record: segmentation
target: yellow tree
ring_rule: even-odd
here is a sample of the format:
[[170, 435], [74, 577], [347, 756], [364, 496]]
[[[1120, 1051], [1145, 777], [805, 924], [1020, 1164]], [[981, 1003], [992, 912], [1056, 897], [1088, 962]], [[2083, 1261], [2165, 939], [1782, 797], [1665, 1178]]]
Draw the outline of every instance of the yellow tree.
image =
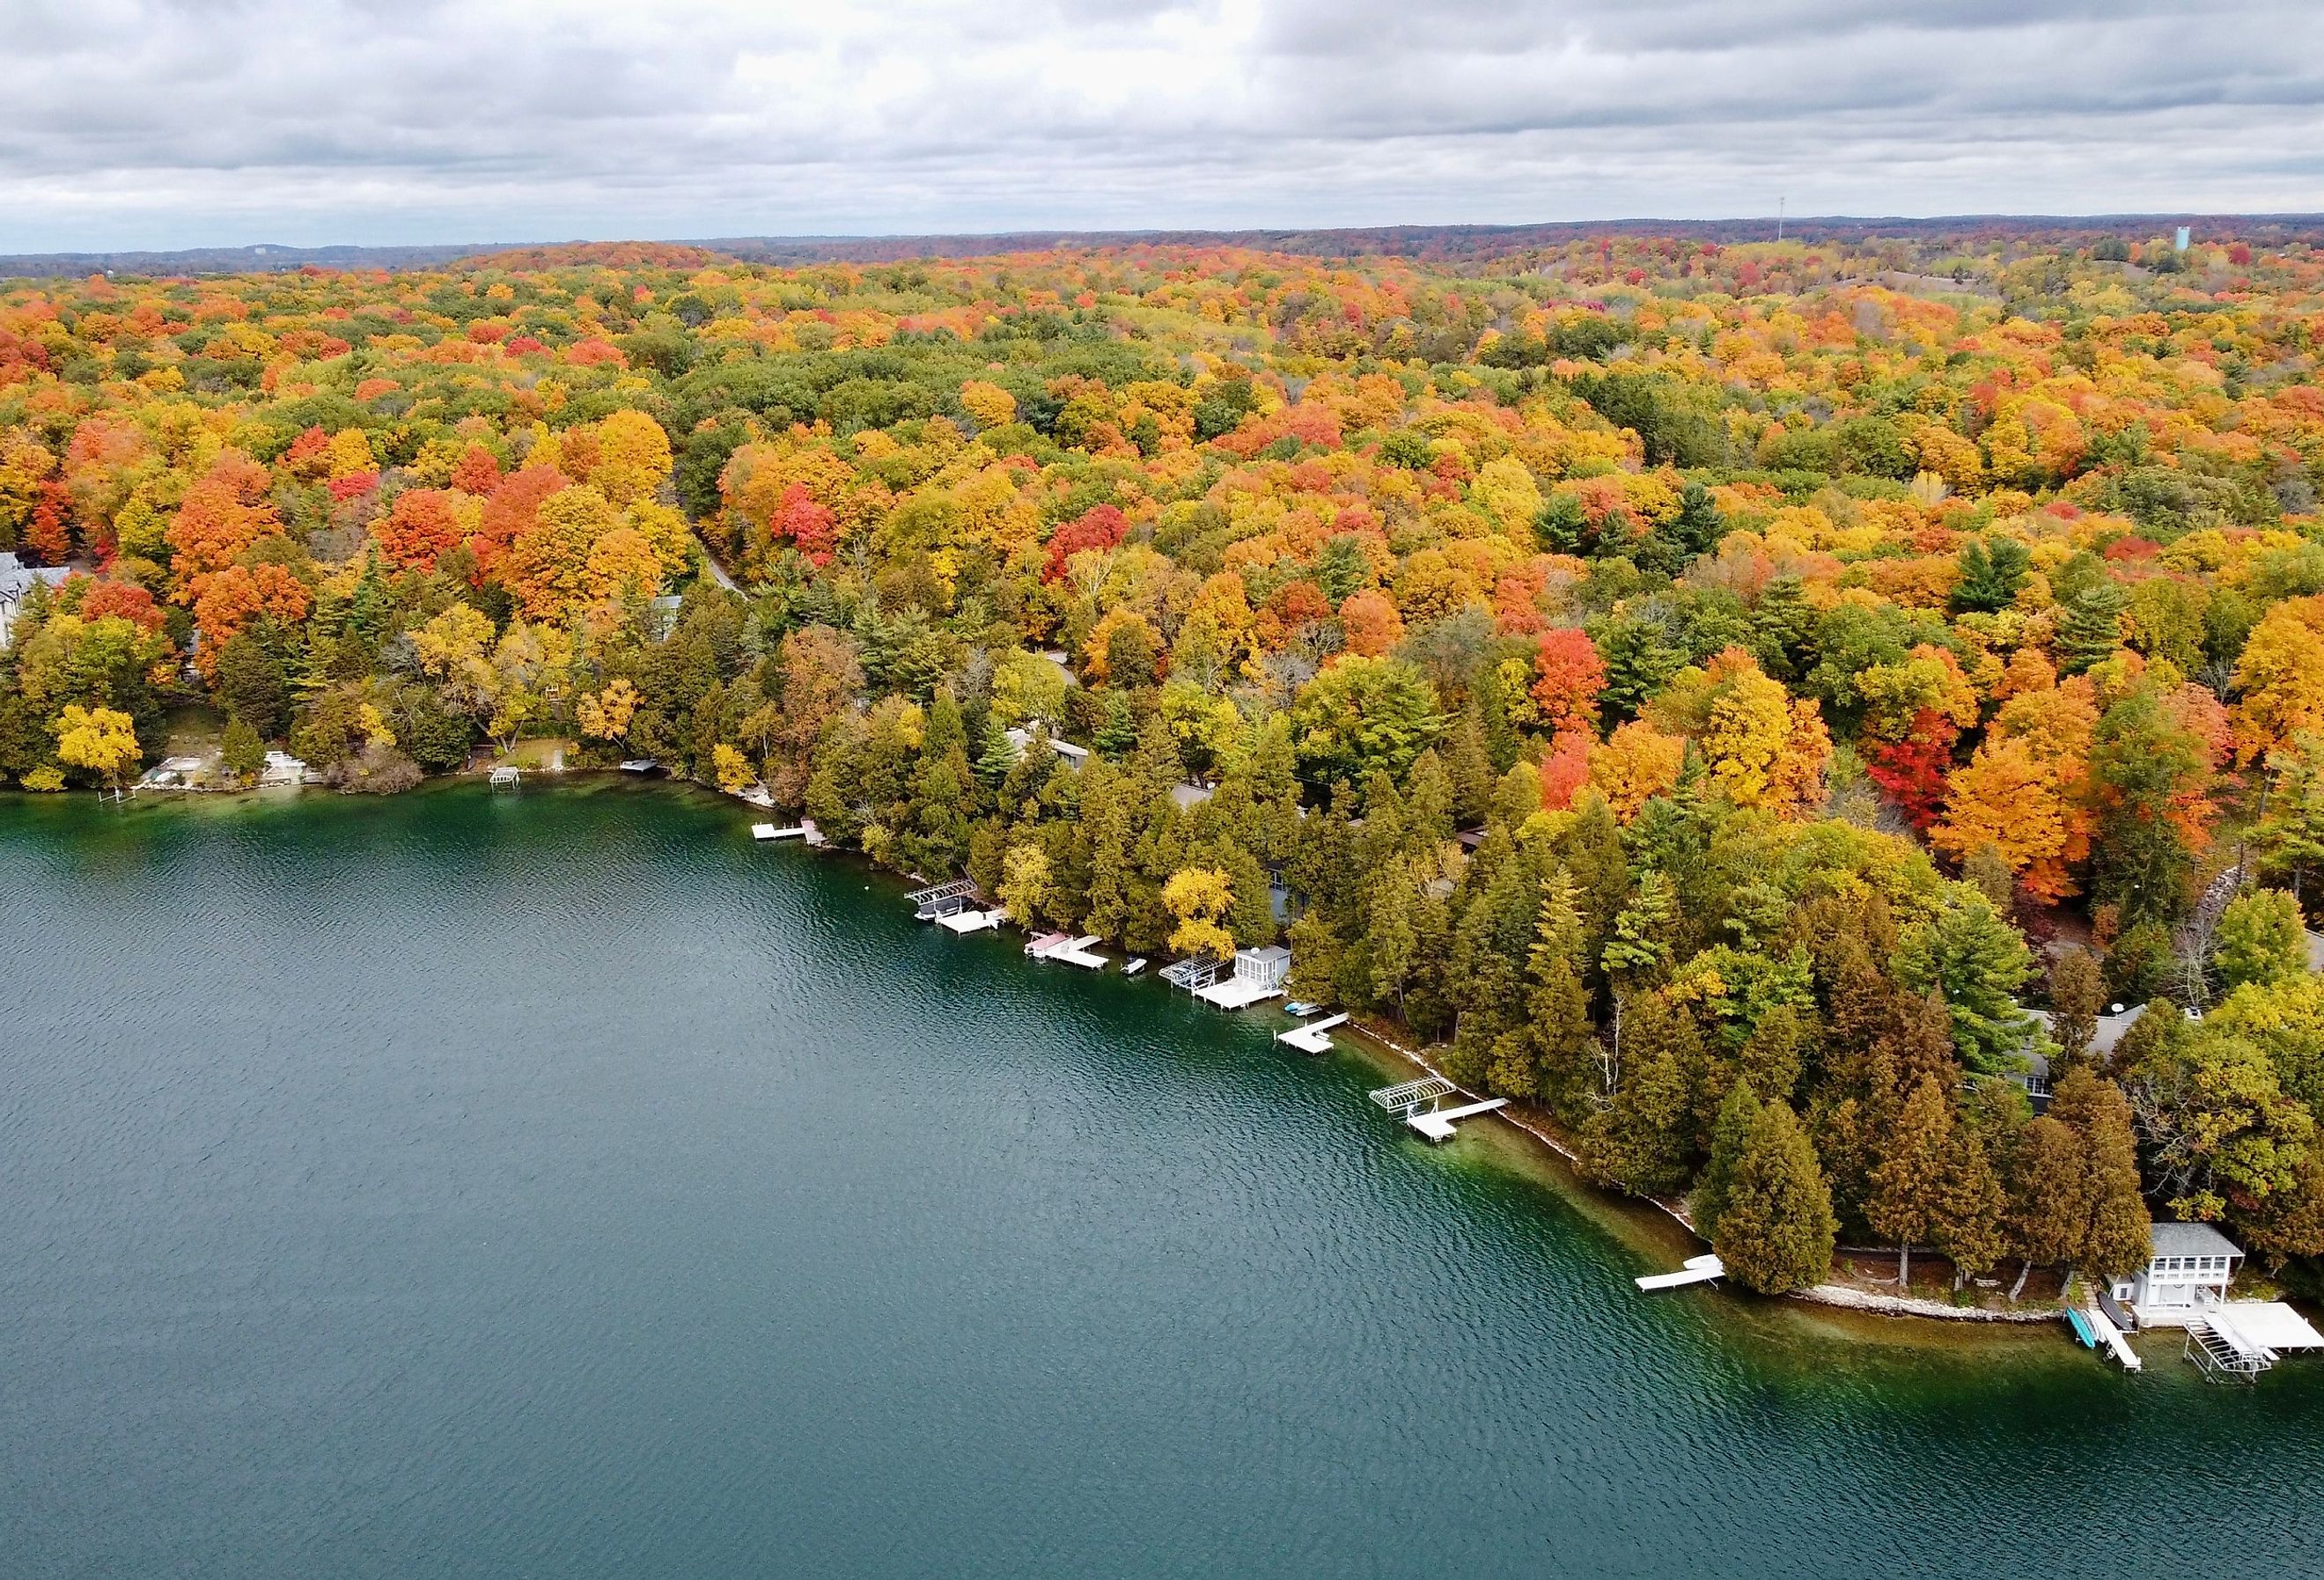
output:
[[1591, 749], [1589, 762], [1589, 781], [1605, 798], [1618, 819], [1628, 824], [1651, 797], [1665, 794], [1677, 784], [1683, 762], [1685, 738], [1664, 733], [1640, 719], [1619, 725], [1606, 741]]
[[1172, 951], [1182, 956], [1222, 960], [1234, 955], [1233, 937], [1222, 920], [1232, 908], [1233, 897], [1227, 874], [1219, 869], [1186, 868], [1176, 872], [1165, 884], [1160, 898], [1176, 923], [1167, 941]]
[[501, 692], [500, 678], [491, 661], [489, 650], [494, 633], [491, 620], [469, 604], [455, 603], [408, 634], [423, 673], [437, 682], [445, 704], [456, 712], [482, 722], [492, 717]]
[[1969, 765], [1955, 772], [1950, 783], [1945, 818], [1929, 832], [1932, 845], [1964, 863], [1979, 849], [1990, 847], [2028, 892], [2052, 902], [2074, 892], [2067, 864], [2068, 826], [2055, 764], [2037, 758], [2028, 743], [2017, 737], [1988, 736]]
[[2253, 628], [2236, 669], [2233, 680], [2241, 697], [2232, 714], [2232, 736], [2239, 761], [2250, 764], [2289, 741], [2295, 733], [2324, 727], [2324, 596], [2313, 596], [2280, 602]]
[[51, 728], [58, 738], [58, 755], [64, 763], [102, 775], [118, 790], [122, 770], [141, 758], [131, 716], [104, 706], [89, 709], [77, 704], [65, 706]]
[[739, 748], [725, 743], [718, 743], [714, 746], [713, 756], [714, 774], [720, 788], [728, 794], [739, 794], [750, 785], [752, 778], [747, 758]]
[[1009, 847], [1003, 857], [1003, 874], [998, 895], [1013, 922], [1029, 929], [1052, 894], [1051, 867], [1046, 852], [1038, 845], [1023, 844]]
[[625, 736], [641, 698], [635, 687], [627, 678], [616, 677], [599, 691], [582, 695], [576, 705], [576, 721], [583, 734], [592, 738], [612, 741]]
[[590, 482], [615, 506], [623, 506], [650, 497], [671, 475], [673, 461], [668, 437], [659, 424], [641, 411], [625, 410], [613, 412], [597, 426], [598, 463], [590, 475]]

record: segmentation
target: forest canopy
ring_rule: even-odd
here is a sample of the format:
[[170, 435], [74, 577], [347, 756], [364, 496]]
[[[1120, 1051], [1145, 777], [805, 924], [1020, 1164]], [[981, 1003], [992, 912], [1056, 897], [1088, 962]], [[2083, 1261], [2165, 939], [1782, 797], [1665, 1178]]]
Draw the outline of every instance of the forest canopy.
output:
[[[2012, 1260], [2119, 1271], [2144, 1255], [2145, 1210], [2224, 1222], [2269, 1260], [2324, 1253], [2323, 1029], [2303, 910], [2324, 841], [2324, 392], [2315, 377], [2324, 259], [2299, 241], [1931, 236], [1775, 244], [1611, 235], [1440, 263], [1158, 246], [782, 268], [686, 248], [543, 249], [432, 270], [0, 283], [0, 551], [70, 574], [25, 592], [0, 657], [0, 776], [29, 791], [121, 783], [193, 712], [223, 725], [231, 771], [278, 743], [346, 789], [393, 789], [531, 736], [564, 739], [580, 764], [640, 758], [812, 815], [830, 836], [902, 872], [968, 874], [1025, 924], [1072, 927], [1145, 953], [1289, 942], [1302, 988], [1441, 1044], [1450, 1069], [1566, 1129], [1601, 1180], [1695, 1207], [1745, 1281], [1776, 1289], [1819, 1278], [1835, 1240], [1936, 1248], [1965, 1279]], [[2099, 1007], [2156, 1002], [2117, 1047], [2093, 1044]]]

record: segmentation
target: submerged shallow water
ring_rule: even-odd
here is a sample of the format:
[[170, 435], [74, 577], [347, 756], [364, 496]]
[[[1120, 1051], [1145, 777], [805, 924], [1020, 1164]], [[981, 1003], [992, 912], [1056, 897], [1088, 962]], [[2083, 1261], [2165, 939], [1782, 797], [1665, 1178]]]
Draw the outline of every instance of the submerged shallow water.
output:
[[392, 799], [132, 804], [0, 799], [0, 1573], [32, 1576], [1602, 1575], [2302, 1575], [2324, 1572], [2324, 1365], [2287, 1365], [2250, 1391], [2206, 1388], [2166, 1345], [2126, 1379], [2050, 1332], [1970, 1343], [1694, 1291], [1649, 1300], [1629, 1286], [1646, 1261], [1482, 1130], [1432, 1151], [1364, 1104], [1372, 1067], [1300, 1058], [1270, 1044], [1275, 1016], [1221, 1017], [1147, 983], [1028, 966], [1010, 941], [916, 927], [893, 886], [850, 863], [749, 842], [744, 808], [675, 789], [606, 784], [496, 796], [466, 786]]

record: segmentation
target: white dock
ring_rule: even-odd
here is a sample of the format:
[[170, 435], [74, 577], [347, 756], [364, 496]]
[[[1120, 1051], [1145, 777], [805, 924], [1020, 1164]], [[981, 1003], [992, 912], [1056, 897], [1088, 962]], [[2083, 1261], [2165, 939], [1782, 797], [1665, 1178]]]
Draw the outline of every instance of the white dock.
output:
[[965, 935], [984, 930], [997, 930], [1007, 919], [1007, 911], [1001, 909], [983, 910], [970, 909], [950, 912], [936, 918], [939, 926], [955, 934]]
[[2099, 1341], [2126, 1372], [2135, 1372], [2142, 1370], [2142, 1360], [2128, 1343], [2119, 1327], [2094, 1303], [2083, 1308], [2082, 1315]]
[[1705, 1254], [1687, 1259], [1677, 1271], [1637, 1277], [1634, 1281], [1642, 1291], [1651, 1291], [1712, 1281], [1724, 1276], [1725, 1270], [1720, 1258], [1715, 1254]]
[[1346, 1022], [1349, 1018], [1346, 1014], [1340, 1014], [1276, 1034], [1276, 1040], [1309, 1054], [1320, 1055], [1331, 1052], [1334, 1047], [1328, 1032], [1333, 1029]]
[[1430, 1142], [1447, 1142], [1454, 1137], [1456, 1121], [1497, 1111], [1508, 1105], [1508, 1098], [1495, 1098], [1449, 1109], [1434, 1109], [1413, 1112], [1406, 1116], [1406, 1123]]
[[1024, 951], [1028, 956], [1040, 961], [1064, 963], [1092, 970], [1102, 970], [1109, 963], [1106, 957], [1093, 951], [1092, 947], [1102, 941], [1097, 935], [1074, 937], [1059, 933], [1040, 935], [1028, 943]]
[[1240, 976], [1230, 976], [1194, 990], [1195, 997], [1220, 1010], [1238, 1011], [1269, 999], [1285, 996], [1281, 985], [1270, 985], [1262, 981]]
[[771, 840], [810, 839], [814, 833], [812, 826], [808, 824], [787, 827], [781, 827], [770, 823], [755, 823], [751, 827], [753, 839], [764, 841]]
[[512, 765], [505, 765], [493, 769], [488, 778], [491, 788], [514, 788], [519, 785], [521, 778], [520, 770]]

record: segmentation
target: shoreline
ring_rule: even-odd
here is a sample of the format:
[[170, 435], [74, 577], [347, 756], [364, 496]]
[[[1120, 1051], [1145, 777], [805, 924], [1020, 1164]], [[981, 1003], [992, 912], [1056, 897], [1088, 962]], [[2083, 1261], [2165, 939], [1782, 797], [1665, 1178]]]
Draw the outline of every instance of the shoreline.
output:
[[[1580, 1172], [1581, 1160], [1569, 1141], [1524, 1111], [1509, 1106], [1480, 1117], [1498, 1122], [1532, 1154], [1536, 1164], [1525, 1172], [1573, 1205], [1590, 1207], [1592, 1217], [1640, 1226], [1638, 1219], [1658, 1217], [1665, 1229], [1686, 1235], [1698, 1248], [1704, 1245], [1684, 1207], [1655, 1198], [1626, 1197], [1591, 1185]], [[1815, 1307], [1885, 1318], [1888, 1323], [1941, 1322], [1963, 1338], [1981, 1330], [2016, 1330], [2064, 1320], [2060, 1310], [2032, 1308], [2022, 1311], [1958, 1306], [1913, 1296], [1885, 1294], [1828, 1282], [1774, 1298], [1793, 1308]], [[585, 780], [649, 784], [693, 791], [754, 808], [747, 795], [671, 774], [639, 776], [613, 768], [578, 768], [561, 765], [531, 770], [551, 781]], [[1425, 1053], [1408, 1047], [1384, 1030], [1353, 1015], [1341, 1027], [1362, 1046], [1356, 1052], [1377, 1065], [1392, 1060], [1414, 1071], [1450, 1080]], [[360, 793], [326, 785], [255, 786], [201, 792], [242, 800], [288, 799], [261, 796], [263, 790], [320, 791], [345, 799], [362, 799]], [[427, 778], [413, 789], [485, 781], [485, 771], [466, 769]], [[867, 872], [904, 882], [853, 849], [836, 853], [863, 864]], [[1632, 1251], [1646, 1251], [1634, 1236], [1616, 1234]], [[157, 799], [190, 792], [173, 787]]]
[[[2061, 1311], [2032, 1307], [2017, 1310], [1955, 1306], [1908, 1295], [1886, 1295], [1828, 1282], [1785, 1293], [1776, 1298], [1895, 1317], [2017, 1326], [2063, 1322]], [[1565, 1139], [1514, 1105], [1480, 1117], [1499, 1122], [1547, 1150], [1578, 1172], [1582, 1159]], [[1424, 1054], [1408, 1048], [1365, 1021], [1352, 1017], [1345, 1023], [1348, 1030], [1424, 1074], [1451, 1079]], [[1582, 1180], [1579, 1188], [1592, 1190], [1611, 1204], [1638, 1211], [1652, 1209], [1707, 1248], [1684, 1208], [1652, 1197], [1628, 1197], [1600, 1190]]]

